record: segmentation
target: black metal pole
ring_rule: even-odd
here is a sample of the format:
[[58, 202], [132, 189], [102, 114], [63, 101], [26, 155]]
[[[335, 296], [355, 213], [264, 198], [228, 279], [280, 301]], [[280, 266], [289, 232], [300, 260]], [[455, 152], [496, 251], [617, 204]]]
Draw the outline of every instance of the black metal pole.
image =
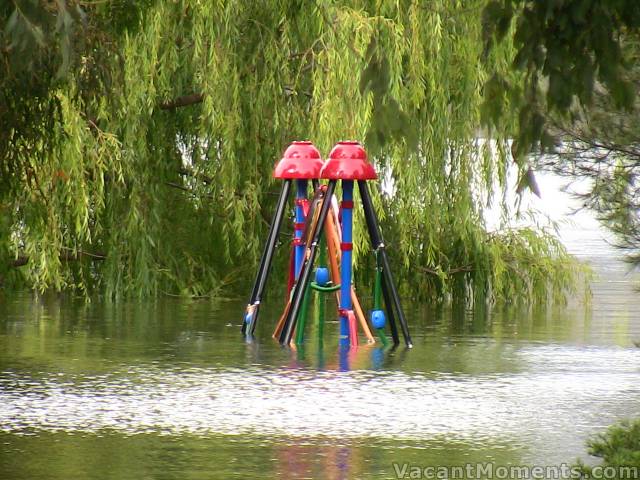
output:
[[413, 346], [409, 331], [407, 322], [399, 299], [399, 295], [397, 291], [396, 286], [393, 280], [389, 266], [388, 259], [383, 250], [383, 283], [382, 281], [383, 289], [388, 288], [391, 298], [391, 300], [394, 304], [395, 308], [406, 345], [409, 349]]
[[369, 194], [367, 185], [365, 181], [358, 181], [358, 185], [362, 201], [365, 219], [374, 252], [383, 242], [380, 231], [373, 222], [373, 213], [374, 211]]
[[266, 283], [274, 253], [275, 247], [291, 186], [291, 179], [285, 179], [276, 205], [276, 210], [270, 227], [268, 237], [263, 252], [250, 299], [244, 316], [250, 315], [248, 323], [243, 317], [242, 329], [242, 333], [252, 335], [256, 326], [261, 297]]
[[[396, 286], [391, 271], [384, 244], [368, 187], [367, 183], [363, 180], [359, 180], [358, 185], [365, 215], [373, 247], [382, 259], [383, 265], [383, 287], [385, 287], [393, 302], [403, 334], [406, 346], [412, 348], [412, 343], [407, 323], [400, 301]], [[384, 302], [387, 303], [386, 297]], [[389, 305], [387, 307], [389, 311]]]
[[288, 345], [291, 341], [297, 320], [298, 314], [310, 276], [317, 250], [320, 235], [330, 208], [333, 195], [337, 181], [331, 179], [324, 194], [324, 199], [322, 205], [316, 224], [311, 234], [311, 240], [310, 245], [307, 245], [307, 255], [302, 265], [298, 280], [294, 286], [289, 308], [285, 317], [284, 324], [279, 339], [280, 344], [284, 345]]
[[394, 308], [384, 276], [383, 277], [381, 283], [382, 290], [390, 328], [394, 346], [399, 345], [399, 337], [393, 308]]

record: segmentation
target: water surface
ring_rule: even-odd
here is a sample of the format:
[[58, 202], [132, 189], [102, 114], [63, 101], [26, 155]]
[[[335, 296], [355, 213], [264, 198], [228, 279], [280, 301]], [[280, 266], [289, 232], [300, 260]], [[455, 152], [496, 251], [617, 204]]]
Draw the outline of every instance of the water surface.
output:
[[617, 420], [640, 416], [639, 351], [634, 342], [640, 341], [640, 302], [633, 287], [639, 276], [628, 271], [596, 225], [587, 223], [565, 227], [563, 235], [572, 252], [595, 267], [591, 299], [577, 296], [567, 306], [500, 309], [483, 316], [459, 310], [436, 310], [424, 305], [406, 305], [416, 348], [390, 351], [366, 345], [345, 352], [337, 349], [336, 322], [328, 324], [322, 348], [313, 332], [303, 349], [282, 349], [269, 337], [282, 300], [269, 299], [262, 314], [256, 343], [244, 343], [238, 333], [243, 302], [179, 301], [167, 299], [145, 304], [87, 304], [67, 298], [4, 295], [0, 301], [0, 479], [45, 479], [94, 478], [100, 479], [299, 478], [394, 478], [393, 462], [420, 465], [458, 465], [489, 461], [501, 465], [557, 465], [581, 457], [589, 462], [584, 441]]

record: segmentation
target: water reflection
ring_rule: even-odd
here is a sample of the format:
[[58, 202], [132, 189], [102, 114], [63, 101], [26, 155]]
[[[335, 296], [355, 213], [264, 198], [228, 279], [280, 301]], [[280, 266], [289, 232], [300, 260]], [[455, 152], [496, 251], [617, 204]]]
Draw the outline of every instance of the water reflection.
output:
[[279, 445], [275, 447], [276, 463], [276, 478], [306, 479], [313, 478], [319, 478], [335, 480], [344, 480], [356, 478], [364, 472], [361, 465], [363, 463], [362, 452], [358, 449], [354, 449], [347, 445], [340, 446], [293, 444], [291, 445]]

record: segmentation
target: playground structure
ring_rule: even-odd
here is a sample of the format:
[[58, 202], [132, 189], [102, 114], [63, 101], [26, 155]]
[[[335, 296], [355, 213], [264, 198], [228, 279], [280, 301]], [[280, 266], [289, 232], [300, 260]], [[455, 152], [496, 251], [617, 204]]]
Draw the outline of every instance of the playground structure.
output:
[[[294, 335], [296, 344], [303, 343], [311, 292], [315, 292], [318, 305], [318, 333], [322, 339], [325, 318], [324, 305], [318, 295], [334, 294], [336, 298], [340, 333], [340, 346], [358, 346], [358, 325], [369, 343], [376, 342], [352, 283], [352, 260], [353, 200], [354, 184], [357, 182], [368, 232], [376, 261], [373, 308], [370, 317], [370, 323], [383, 345], [389, 344], [384, 330], [388, 324], [394, 346], [400, 343], [396, 318], [399, 323], [406, 346], [411, 348], [412, 342], [373, 205], [367, 181], [377, 179], [377, 173], [368, 160], [364, 148], [357, 142], [350, 141], [340, 142], [332, 149], [326, 162], [322, 161], [320, 153], [310, 141], [292, 142], [274, 169], [274, 177], [282, 180], [282, 186], [242, 326], [243, 335], [252, 336], [256, 328], [260, 304], [274, 254], [278, 235], [293, 182], [296, 188], [295, 201], [294, 234], [290, 264], [286, 306], [277, 324], [273, 335], [283, 345], [291, 345]], [[334, 194], [339, 180], [342, 188], [342, 200], [339, 205]], [[311, 277], [318, 252], [320, 257], [313, 282]], [[308, 186], [311, 181], [314, 196], [308, 199]], [[322, 185], [319, 180], [328, 180]], [[386, 312], [382, 307], [383, 298]]]

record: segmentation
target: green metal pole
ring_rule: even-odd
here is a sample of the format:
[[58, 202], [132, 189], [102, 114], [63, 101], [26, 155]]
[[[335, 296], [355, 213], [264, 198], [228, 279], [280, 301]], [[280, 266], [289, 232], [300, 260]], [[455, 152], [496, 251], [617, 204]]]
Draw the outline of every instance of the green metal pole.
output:
[[309, 304], [310, 292], [310, 287], [311, 286], [307, 285], [305, 291], [303, 301], [298, 317], [298, 323], [296, 333], [296, 344], [299, 345], [303, 343], [304, 337], [304, 331], [306, 323]]
[[325, 319], [325, 297], [321, 292], [317, 292], [317, 297], [316, 297], [318, 304], [318, 342], [321, 346], [323, 342], [323, 335]]
[[381, 271], [378, 262], [378, 257], [376, 251], [376, 273], [374, 287], [374, 309], [377, 310], [381, 309]]
[[[323, 345], [323, 335], [325, 319], [325, 300], [323, 292], [316, 289], [313, 289], [317, 292], [315, 298], [317, 306], [318, 343], [319, 345]], [[327, 259], [325, 235], [323, 233], [320, 238], [320, 247], [319, 266], [326, 267]]]

